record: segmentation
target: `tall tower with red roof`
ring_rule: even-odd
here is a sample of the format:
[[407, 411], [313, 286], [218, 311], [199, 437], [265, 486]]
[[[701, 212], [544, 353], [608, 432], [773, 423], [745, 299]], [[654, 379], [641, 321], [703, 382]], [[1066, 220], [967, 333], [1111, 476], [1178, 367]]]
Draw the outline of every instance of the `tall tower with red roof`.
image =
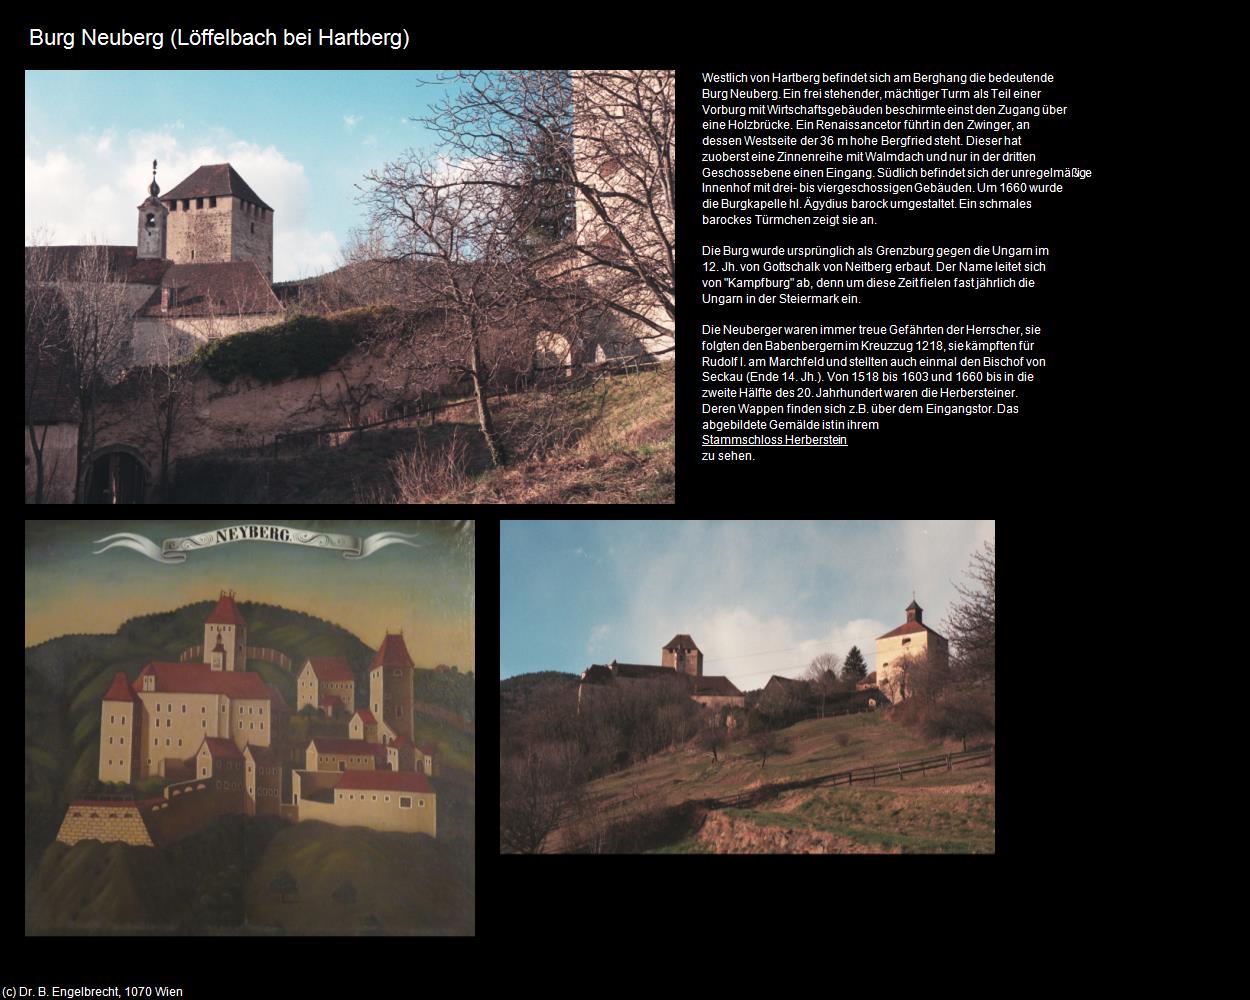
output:
[[401, 736], [413, 737], [413, 676], [414, 664], [408, 652], [401, 632], [395, 635], [387, 633], [370, 666], [370, 698], [369, 707], [379, 723], [379, 733], [384, 743], [393, 742]]
[[100, 734], [99, 779], [103, 782], [132, 782], [136, 779], [139, 756], [137, 744], [139, 738], [141, 705], [124, 673], [118, 672], [102, 700]]
[[[237, 671], [246, 671], [247, 624], [234, 600], [234, 592], [222, 590], [220, 594], [219, 602], [207, 619], [205, 625], [203, 649], [206, 661], [212, 663], [212, 670]], [[219, 668], [217, 658], [209, 659], [220, 638], [225, 650], [224, 661]]]

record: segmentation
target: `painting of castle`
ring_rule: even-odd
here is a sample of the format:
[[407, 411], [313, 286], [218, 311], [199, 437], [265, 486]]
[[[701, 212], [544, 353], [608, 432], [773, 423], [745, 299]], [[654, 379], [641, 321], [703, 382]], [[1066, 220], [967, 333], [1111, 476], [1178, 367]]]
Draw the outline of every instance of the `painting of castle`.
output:
[[[98, 522], [27, 522], [25, 822], [26, 934], [473, 934], [475, 755], [471, 522], [391, 521], [291, 522], [280, 532], [215, 531], [172, 541], [204, 544], [183, 561], [159, 565], [160, 542], [143, 553], [133, 540], [201, 530], [200, 522], [139, 522], [130, 548], [101, 547]], [[374, 546], [354, 561], [322, 546], [362, 540]]]

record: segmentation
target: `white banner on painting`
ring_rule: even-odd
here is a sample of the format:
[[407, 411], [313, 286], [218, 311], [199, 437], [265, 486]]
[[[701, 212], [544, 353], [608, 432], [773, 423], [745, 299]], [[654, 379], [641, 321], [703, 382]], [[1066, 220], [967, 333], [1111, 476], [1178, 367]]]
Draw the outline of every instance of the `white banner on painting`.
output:
[[408, 539], [417, 537], [416, 533], [409, 535], [392, 531], [382, 532], [363, 538], [351, 535], [309, 531], [269, 524], [248, 524], [225, 527], [196, 535], [166, 539], [159, 545], [144, 536], [131, 533], [118, 533], [96, 540], [95, 544], [109, 543], [93, 554], [100, 554], [114, 548], [127, 548], [165, 565], [185, 562], [188, 553], [235, 542], [276, 542], [341, 551], [345, 559], [363, 559], [385, 547], [396, 544], [421, 547]]

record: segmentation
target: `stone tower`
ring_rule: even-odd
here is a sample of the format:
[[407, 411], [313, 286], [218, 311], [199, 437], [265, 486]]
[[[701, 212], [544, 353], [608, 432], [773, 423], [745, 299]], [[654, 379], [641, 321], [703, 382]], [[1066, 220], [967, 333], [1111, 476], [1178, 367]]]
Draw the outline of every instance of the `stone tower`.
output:
[[166, 255], [166, 243], [168, 210], [158, 197], [160, 189], [155, 179], [157, 161], [153, 160], [153, 178], [148, 188], [149, 196], [138, 208], [139, 215], [138, 224], [137, 259], [164, 259]]
[[661, 665], [695, 677], [701, 677], [703, 673], [703, 655], [689, 635], [678, 634], [662, 650]]
[[397, 635], [387, 634], [370, 667], [370, 707], [379, 724], [384, 744], [403, 735], [413, 739], [413, 676], [414, 664], [409, 655], [401, 632]]
[[908, 695], [908, 672], [929, 667], [944, 671], [949, 661], [949, 648], [947, 639], [923, 623], [923, 610], [914, 599], [905, 610], [907, 622], [877, 639], [877, 687], [892, 703], [904, 700]]
[[[221, 591], [218, 604], [206, 620], [203, 647], [203, 662], [209, 662], [213, 670], [236, 671], [246, 671], [247, 624], [234, 600], [234, 591]], [[210, 658], [219, 641], [224, 647], [224, 657], [220, 666], [216, 660]]]
[[271, 284], [273, 274], [273, 209], [257, 195], [229, 163], [200, 167], [161, 198], [168, 210], [168, 256], [174, 263], [190, 264], [251, 260]]

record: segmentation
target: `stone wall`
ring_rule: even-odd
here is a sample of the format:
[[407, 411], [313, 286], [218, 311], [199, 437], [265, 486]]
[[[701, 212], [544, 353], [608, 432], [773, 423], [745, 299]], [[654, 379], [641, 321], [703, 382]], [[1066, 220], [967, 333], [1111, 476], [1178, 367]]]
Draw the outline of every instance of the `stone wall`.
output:
[[234, 203], [232, 214], [231, 251], [233, 260], [252, 260], [271, 284], [273, 279], [273, 212], [257, 207], [244, 205], [239, 199], [231, 199]]
[[[169, 212], [167, 227], [167, 259], [177, 263], [197, 263], [218, 262], [231, 260], [232, 245], [231, 240], [232, 203], [238, 200], [225, 196], [218, 196], [215, 207], [210, 207], [212, 198], [199, 199], [204, 207], [196, 209], [197, 199], [177, 199], [177, 210]], [[184, 201], [189, 201], [189, 211], [183, 208]]]
[[57, 841], [71, 845], [83, 840], [93, 839], [103, 842], [121, 842], [142, 846], [155, 846], [152, 836], [136, 803], [132, 801], [112, 802], [97, 802], [81, 800], [71, 803], [57, 835]]
[[218, 815], [243, 813], [243, 796], [240, 777], [240, 791], [223, 791], [217, 788], [213, 780], [194, 780], [165, 787], [165, 800], [153, 806], [147, 814], [148, 825], [156, 843], [163, 845], [175, 842], [200, 830]]

